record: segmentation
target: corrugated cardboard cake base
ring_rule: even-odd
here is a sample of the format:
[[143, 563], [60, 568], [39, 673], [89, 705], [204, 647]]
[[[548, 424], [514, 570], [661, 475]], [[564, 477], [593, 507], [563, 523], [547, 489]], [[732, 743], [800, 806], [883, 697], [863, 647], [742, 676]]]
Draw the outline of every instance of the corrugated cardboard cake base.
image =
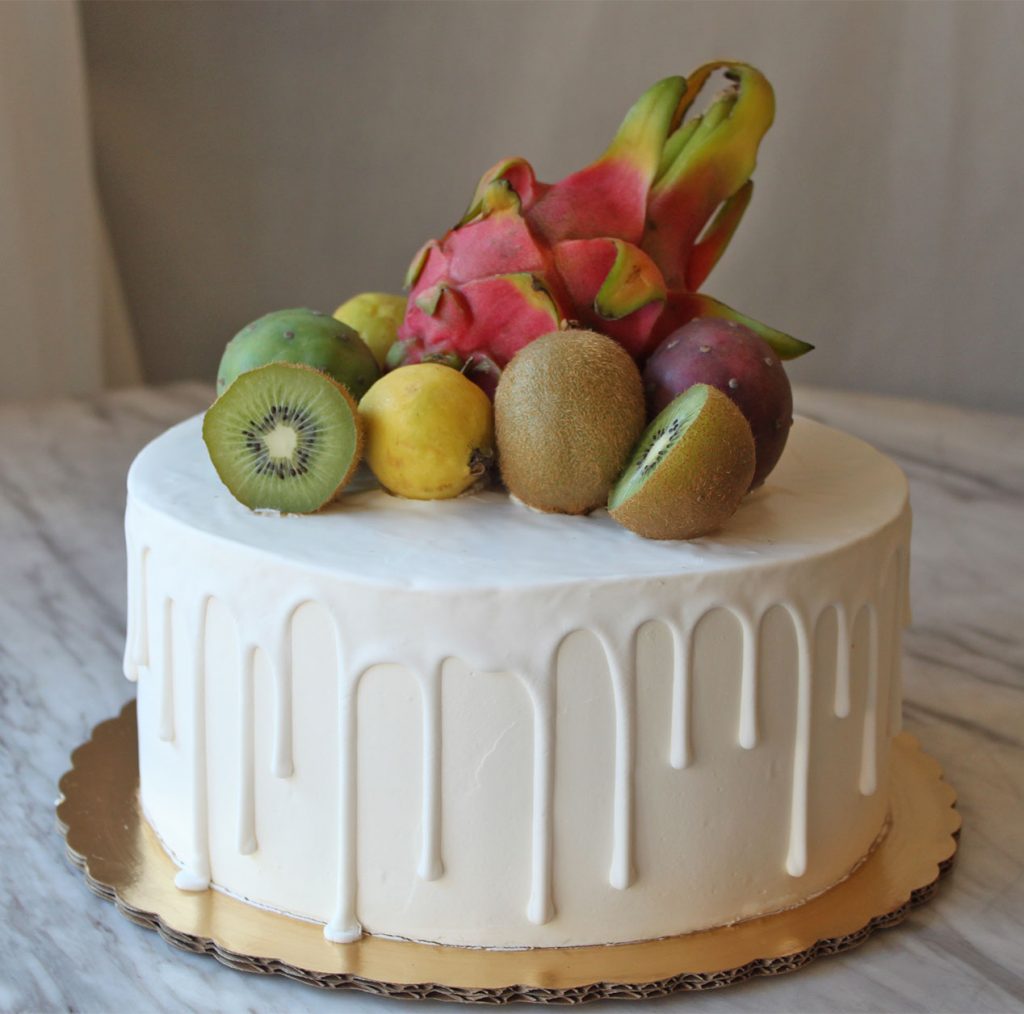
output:
[[873, 931], [900, 923], [912, 907], [929, 900], [955, 855], [959, 822], [953, 789], [942, 780], [939, 765], [906, 733], [895, 739], [892, 770], [892, 819], [890, 829], [873, 853], [846, 881], [798, 908], [725, 928], [635, 944], [517, 951], [494, 951], [430, 945], [367, 936], [349, 945], [327, 943], [320, 926], [262, 910], [215, 891], [195, 894], [178, 891], [173, 882], [176, 870], [143, 817], [139, 806], [135, 708], [132, 702], [116, 718], [98, 725], [91, 740], [72, 753], [72, 769], [61, 778], [57, 815], [71, 861], [83, 871], [90, 888], [138, 924], [155, 929], [171, 944], [198, 953], [207, 953], [233, 968], [256, 973], [284, 975], [325, 989], [351, 988], [388, 996], [474, 1002], [576, 1003], [605, 998], [641, 998], [727, 986], [753, 977], [790, 972], [819, 957], [844, 951], [864, 941]]

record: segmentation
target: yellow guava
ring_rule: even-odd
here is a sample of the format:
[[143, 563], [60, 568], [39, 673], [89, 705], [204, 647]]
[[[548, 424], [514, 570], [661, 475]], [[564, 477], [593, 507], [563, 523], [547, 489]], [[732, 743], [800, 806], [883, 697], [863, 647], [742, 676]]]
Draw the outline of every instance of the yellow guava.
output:
[[373, 353], [380, 367], [385, 368], [387, 354], [396, 337], [397, 330], [405, 316], [407, 299], [403, 296], [374, 292], [365, 292], [352, 297], [337, 308], [333, 314], [334, 318], [355, 329]]
[[365, 459], [383, 487], [391, 493], [408, 498], [426, 500], [451, 498], [487, 481], [494, 458], [493, 409], [489, 398], [480, 388], [455, 369], [438, 363], [419, 363], [398, 368], [379, 379], [364, 396], [359, 406], [365, 427]]

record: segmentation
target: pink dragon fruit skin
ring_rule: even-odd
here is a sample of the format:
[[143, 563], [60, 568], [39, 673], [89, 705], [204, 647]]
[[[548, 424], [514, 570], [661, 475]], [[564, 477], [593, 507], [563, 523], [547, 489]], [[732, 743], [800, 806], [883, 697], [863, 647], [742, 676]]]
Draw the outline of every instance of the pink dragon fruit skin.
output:
[[[553, 185], [538, 181], [529, 163], [519, 157], [504, 160], [485, 173], [463, 218], [441, 240], [428, 242], [415, 257], [407, 278], [410, 295], [406, 315], [389, 358], [390, 366], [430, 359], [462, 362], [472, 377], [478, 367], [485, 390], [520, 347], [570, 320], [613, 337], [642, 363], [667, 334], [696, 316], [735, 319], [756, 331], [784, 359], [797, 357], [813, 347], [750, 319], [697, 290], [720, 258], [749, 203], [757, 149], [774, 116], [773, 90], [762, 74], [747, 64], [716, 62], [701, 67], [687, 79], [672, 76], [655, 84], [633, 105], [608, 149], [596, 162]], [[731, 84], [701, 116], [683, 119], [712, 72], [721, 69]]]

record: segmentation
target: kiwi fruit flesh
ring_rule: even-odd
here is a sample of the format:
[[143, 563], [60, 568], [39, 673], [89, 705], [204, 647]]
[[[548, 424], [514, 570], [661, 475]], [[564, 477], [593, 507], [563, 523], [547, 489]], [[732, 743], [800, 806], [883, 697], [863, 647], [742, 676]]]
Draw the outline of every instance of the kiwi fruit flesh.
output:
[[502, 372], [495, 396], [495, 430], [501, 476], [509, 491], [528, 506], [547, 512], [583, 514], [603, 505], [645, 424], [645, 404], [642, 380], [635, 362], [617, 342], [591, 331], [565, 329], [538, 338], [521, 349]]
[[332, 500], [349, 481], [359, 463], [362, 447], [362, 429], [355, 402], [348, 390], [330, 376], [302, 364], [274, 363], [241, 374], [207, 411], [203, 423], [203, 438], [218, 476], [236, 499], [251, 509], [271, 509], [286, 513], [311, 513]]
[[753, 478], [756, 456], [753, 435], [744, 415], [726, 395], [709, 385], [696, 383], [667, 405], [645, 430], [621, 476], [613, 488], [608, 501], [609, 512], [616, 521], [640, 535], [652, 539], [693, 539], [716, 530], [735, 513]]

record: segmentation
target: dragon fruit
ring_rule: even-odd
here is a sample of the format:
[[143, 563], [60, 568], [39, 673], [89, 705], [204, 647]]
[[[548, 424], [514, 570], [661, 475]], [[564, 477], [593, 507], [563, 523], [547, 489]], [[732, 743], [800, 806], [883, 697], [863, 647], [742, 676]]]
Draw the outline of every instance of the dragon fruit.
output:
[[[749, 204], [757, 149], [774, 116], [774, 99], [770, 84], [756, 68], [740, 63], [716, 62], [702, 66], [688, 78], [670, 76], [651, 87], [630, 110], [610, 146], [599, 160], [554, 185], [539, 182], [530, 164], [520, 157], [504, 160], [485, 173], [462, 220], [440, 240], [430, 240], [415, 257], [407, 275], [408, 308], [389, 356], [390, 366], [432, 359], [459, 364], [486, 389], [493, 388], [501, 369], [521, 347], [569, 320], [617, 339], [641, 364], [667, 334], [695, 317], [733, 318], [756, 332], [784, 359], [796, 358], [813, 346], [749, 318], [698, 290], [723, 253]], [[723, 70], [728, 84], [703, 114], [684, 121], [685, 115], [713, 72]]]

